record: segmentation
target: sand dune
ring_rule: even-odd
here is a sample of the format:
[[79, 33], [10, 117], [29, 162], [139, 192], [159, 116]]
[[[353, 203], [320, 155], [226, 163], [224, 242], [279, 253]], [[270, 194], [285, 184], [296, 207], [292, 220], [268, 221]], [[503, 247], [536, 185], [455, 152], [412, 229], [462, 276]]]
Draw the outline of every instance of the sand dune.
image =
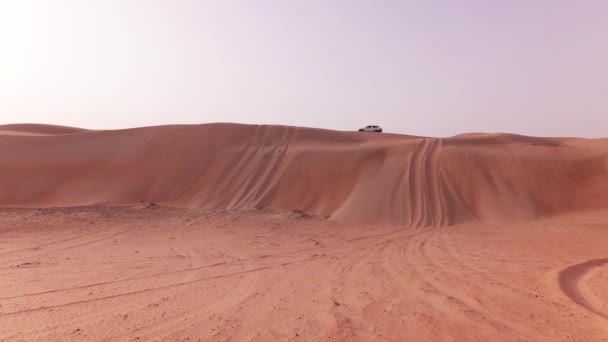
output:
[[73, 134], [78, 133], [89, 132], [89, 130], [78, 128], [65, 126], [42, 124], [9, 124], [7, 125], [0, 125], [0, 135], [54, 135]]
[[45, 125], [0, 125], [0, 341], [136, 341], [608, 341], [608, 139], [540, 138], [508, 134], [465, 134], [443, 139], [399, 135], [334, 131], [291, 127], [224, 124], [166, 126], [106, 131], [92, 131]]
[[476, 134], [440, 139], [274, 126], [256, 126], [229, 124], [210, 124], [194, 126], [168, 126], [97, 132], [51, 126], [4, 126], [1, 131], [27, 132], [44, 136], [3, 135], [0, 139], [0, 168], [3, 176], [0, 180], [0, 206], [35, 207], [84, 205], [102, 202], [133, 203], [142, 200], [189, 208], [254, 208], [299, 209], [311, 214], [352, 222], [393, 223], [415, 226], [434, 226], [476, 221], [484, 222], [529, 220], [561, 213], [604, 208], [608, 205], [608, 183], [604, 181], [608, 173], [608, 142], [601, 140], [542, 138], [503, 134]]

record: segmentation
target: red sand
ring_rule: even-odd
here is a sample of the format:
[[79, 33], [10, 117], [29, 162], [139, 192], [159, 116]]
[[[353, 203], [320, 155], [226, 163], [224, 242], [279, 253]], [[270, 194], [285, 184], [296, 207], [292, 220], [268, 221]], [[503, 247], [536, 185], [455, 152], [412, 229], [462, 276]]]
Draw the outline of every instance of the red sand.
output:
[[193, 126], [165, 126], [109, 131], [92, 131], [48, 125], [0, 125], [0, 227], [0, 340], [185, 340], [345, 340], [549, 340], [604, 341], [608, 335], [608, 139], [538, 138], [506, 134], [467, 134], [445, 139], [274, 126], [212, 124]]

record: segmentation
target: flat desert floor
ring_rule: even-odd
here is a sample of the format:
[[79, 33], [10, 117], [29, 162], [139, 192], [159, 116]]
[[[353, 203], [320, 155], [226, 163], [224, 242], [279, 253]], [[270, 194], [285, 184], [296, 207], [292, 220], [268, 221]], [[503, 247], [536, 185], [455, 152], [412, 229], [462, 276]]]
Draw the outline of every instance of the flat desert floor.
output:
[[0, 341], [164, 340], [169, 341], [269, 341], [282, 340], [305, 341], [337, 340], [350, 341], [427, 341], [434, 340], [481, 341], [608, 341], [608, 213], [600, 211], [561, 216], [529, 223], [496, 225], [477, 223], [440, 227], [405, 228], [398, 225], [347, 224], [294, 212], [268, 210], [207, 210], [161, 207], [144, 203], [140, 206], [116, 206], [102, 205], [55, 209], [0, 209]]

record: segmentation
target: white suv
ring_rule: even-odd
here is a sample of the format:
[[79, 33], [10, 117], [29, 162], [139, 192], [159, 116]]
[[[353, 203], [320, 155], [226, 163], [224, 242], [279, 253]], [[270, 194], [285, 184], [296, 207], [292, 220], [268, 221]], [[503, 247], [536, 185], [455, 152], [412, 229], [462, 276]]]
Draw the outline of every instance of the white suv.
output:
[[378, 126], [373, 125], [369, 125], [363, 128], [361, 128], [357, 131], [362, 132], [375, 132], [382, 133], [382, 129]]

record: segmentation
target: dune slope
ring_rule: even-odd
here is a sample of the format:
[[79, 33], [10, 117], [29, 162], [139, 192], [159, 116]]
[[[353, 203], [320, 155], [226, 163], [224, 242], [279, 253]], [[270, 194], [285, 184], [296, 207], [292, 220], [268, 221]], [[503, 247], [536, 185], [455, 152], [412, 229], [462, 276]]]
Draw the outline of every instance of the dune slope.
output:
[[494, 222], [529, 220], [561, 213], [606, 208], [608, 204], [608, 141], [565, 138], [538, 138], [504, 134], [474, 134], [441, 139], [385, 134], [334, 131], [291, 127], [226, 124], [162, 126], [110, 131], [60, 130], [54, 129], [30, 130], [39, 134], [15, 134], [28, 131], [27, 127], [0, 126], [0, 207], [43, 207], [85, 205], [102, 202], [125, 203], [152, 201], [174, 206], [193, 208], [255, 208], [298, 209], [313, 214], [344, 221], [392, 223], [414, 226], [438, 226], [470, 221]]

